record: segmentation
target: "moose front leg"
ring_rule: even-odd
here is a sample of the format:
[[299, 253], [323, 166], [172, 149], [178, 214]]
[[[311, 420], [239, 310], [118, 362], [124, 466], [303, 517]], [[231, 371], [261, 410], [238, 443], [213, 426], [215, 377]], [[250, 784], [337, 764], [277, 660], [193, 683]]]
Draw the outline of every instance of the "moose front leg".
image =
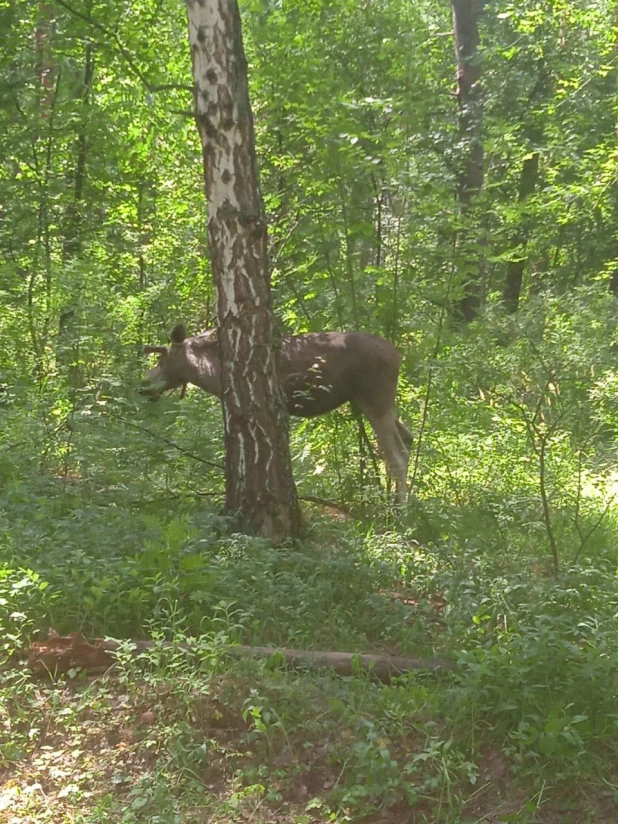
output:
[[405, 504], [407, 496], [407, 477], [409, 453], [399, 432], [397, 420], [393, 410], [379, 416], [364, 411], [373, 428], [380, 448], [386, 461], [390, 475], [395, 480], [397, 502], [401, 505]]

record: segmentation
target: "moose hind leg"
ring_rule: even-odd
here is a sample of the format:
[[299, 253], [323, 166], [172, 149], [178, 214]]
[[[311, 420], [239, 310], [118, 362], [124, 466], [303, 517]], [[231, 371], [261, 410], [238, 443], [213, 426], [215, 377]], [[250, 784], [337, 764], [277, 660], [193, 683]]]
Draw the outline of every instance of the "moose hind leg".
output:
[[397, 421], [393, 410], [379, 416], [365, 412], [375, 432], [381, 450], [387, 463], [390, 475], [395, 480], [397, 500], [399, 504], [404, 504], [407, 496], [407, 489], [408, 451], [400, 434]]
[[400, 437], [404, 444], [405, 448], [409, 451], [411, 450], [414, 440], [412, 433], [410, 432], [400, 419], [396, 418], [396, 424], [397, 430]]

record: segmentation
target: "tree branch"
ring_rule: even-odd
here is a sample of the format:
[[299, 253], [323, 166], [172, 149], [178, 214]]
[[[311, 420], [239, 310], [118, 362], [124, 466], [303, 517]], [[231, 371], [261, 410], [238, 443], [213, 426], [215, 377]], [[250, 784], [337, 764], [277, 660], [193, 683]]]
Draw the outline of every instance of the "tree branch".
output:
[[64, 0], [58, 0], [58, 4], [71, 14], [87, 23], [95, 29], [100, 32], [108, 39], [114, 42], [118, 51], [124, 59], [133, 73], [142, 83], [148, 92], [153, 92], [175, 90], [179, 90], [193, 92], [193, 87], [188, 85], [180, 84], [152, 84], [147, 78], [137, 64], [133, 56], [124, 45], [116, 32], [112, 31], [89, 15], [82, 12], [74, 8]]
[[110, 416], [114, 417], [128, 426], [143, 432], [174, 448], [181, 453], [198, 461], [224, 472], [224, 466], [218, 463], [205, 459], [189, 450], [186, 449], [170, 439], [148, 428], [135, 423], [117, 414], [110, 412]]

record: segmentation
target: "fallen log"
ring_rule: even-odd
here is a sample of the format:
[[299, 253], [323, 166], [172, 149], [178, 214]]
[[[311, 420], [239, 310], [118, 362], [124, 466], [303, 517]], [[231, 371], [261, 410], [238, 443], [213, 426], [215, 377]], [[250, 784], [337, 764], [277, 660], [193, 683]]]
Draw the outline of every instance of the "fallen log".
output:
[[[116, 663], [113, 653], [122, 646], [132, 654], [138, 654], [147, 650], [162, 647], [166, 649], [182, 649], [190, 652], [196, 649], [193, 644], [144, 640], [131, 640], [124, 642], [113, 640], [97, 639], [90, 645], [80, 633], [73, 633], [65, 637], [52, 634], [44, 641], [36, 642], [24, 652], [30, 668], [38, 674], [53, 672], [65, 673], [72, 669], [81, 669], [91, 673], [104, 672]], [[364, 670], [382, 682], [406, 672], [422, 670], [427, 671], [451, 670], [455, 666], [453, 661], [438, 657], [416, 658], [378, 654], [366, 654], [237, 645], [228, 647], [229, 654], [245, 657], [282, 657], [292, 668], [309, 664], [319, 667], [331, 669], [341, 675], [350, 676]]]
[[[436, 671], [443, 669], [454, 669], [454, 662], [447, 659], [434, 657], [426, 658], [416, 658], [376, 654], [361, 654], [340, 652], [309, 650], [298, 650], [278, 647], [234, 645], [228, 648], [229, 654], [244, 657], [268, 658], [279, 655], [292, 667], [312, 664], [319, 667], [332, 669], [341, 675], [353, 675], [364, 669], [380, 680], [388, 680], [393, 677], [409, 671], [418, 670]], [[133, 641], [137, 653], [150, 649], [161, 644], [161, 642], [145, 641]], [[112, 652], [120, 646], [118, 641], [97, 639], [96, 643], [104, 650]], [[184, 649], [194, 649], [193, 645], [163, 642], [164, 647], [180, 647]]]

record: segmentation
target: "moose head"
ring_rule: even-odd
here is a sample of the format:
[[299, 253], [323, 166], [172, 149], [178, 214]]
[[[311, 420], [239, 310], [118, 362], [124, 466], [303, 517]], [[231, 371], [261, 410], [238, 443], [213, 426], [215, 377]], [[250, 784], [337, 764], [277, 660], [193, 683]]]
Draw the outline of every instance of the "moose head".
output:
[[[187, 383], [196, 384], [210, 393], [216, 395], [220, 394], [218, 371], [211, 381], [206, 379], [214, 370], [209, 369], [209, 363], [217, 357], [214, 330], [210, 330], [192, 338], [188, 338], [184, 324], [177, 324], [170, 333], [171, 346], [145, 345], [142, 352], [147, 355], [154, 354], [159, 355], [157, 365], [148, 371], [144, 377], [140, 393], [152, 400], [157, 400], [164, 392], [177, 388], [182, 388], [181, 398], [185, 396]], [[200, 350], [202, 346], [209, 349], [208, 354]], [[203, 385], [205, 378], [207, 385]]]

